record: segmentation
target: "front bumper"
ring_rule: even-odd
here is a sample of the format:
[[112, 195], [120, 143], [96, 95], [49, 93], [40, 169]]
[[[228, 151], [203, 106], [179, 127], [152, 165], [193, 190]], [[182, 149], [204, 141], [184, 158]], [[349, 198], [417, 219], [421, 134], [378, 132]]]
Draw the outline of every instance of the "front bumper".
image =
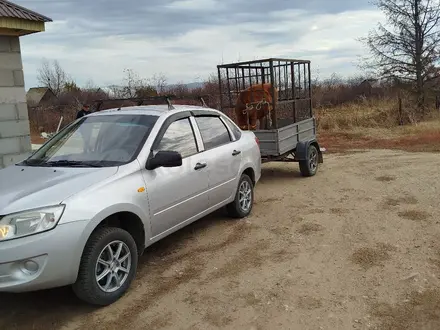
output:
[[79, 261], [81, 257], [82, 249], [78, 247], [83, 232], [87, 225], [87, 221], [78, 221], [65, 224], [60, 224], [52, 230], [47, 232], [3, 242], [0, 242], [0, 292], [18, 292], [33, 291], [68, 285], [74, 283], [77, 277]]

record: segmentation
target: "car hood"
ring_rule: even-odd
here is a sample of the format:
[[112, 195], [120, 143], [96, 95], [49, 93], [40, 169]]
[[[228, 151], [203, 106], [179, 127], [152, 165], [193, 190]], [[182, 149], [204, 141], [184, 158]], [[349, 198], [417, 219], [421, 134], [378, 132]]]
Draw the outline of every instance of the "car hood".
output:
[[29, 209], [58, 204], [74, 194], [113, 175], [117, 172], [117, 168], [80, 168], [48, 167], [16, 166], [11, 166], [0, 170], [0, 215], [3, 215]]

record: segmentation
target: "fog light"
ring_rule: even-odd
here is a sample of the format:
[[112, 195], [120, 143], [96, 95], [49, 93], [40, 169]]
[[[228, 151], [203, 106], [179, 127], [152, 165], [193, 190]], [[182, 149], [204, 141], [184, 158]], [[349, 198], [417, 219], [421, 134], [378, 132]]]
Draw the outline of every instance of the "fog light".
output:
[[22, 266], [22, 270], [23, 272], [28, 274], [31, 275], [35, 274], [38, 271], [39, 267], [39, 266], [35, 261], [31, 260], [27, 260], [23, 262]]

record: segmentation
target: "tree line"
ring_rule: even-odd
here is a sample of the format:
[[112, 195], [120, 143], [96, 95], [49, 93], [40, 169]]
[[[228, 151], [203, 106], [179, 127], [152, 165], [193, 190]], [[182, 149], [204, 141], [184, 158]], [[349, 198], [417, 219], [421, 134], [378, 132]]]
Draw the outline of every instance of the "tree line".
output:
[[[367, 37], [358, 39], [367, 47], [368, 54], [359, 65], [362, 74], [354, 78], [344, 79], [336, 74], [325, 80], [314, 79], [313, 84], [314, 106], [333, 106], [346, 102], [352, 102], [363, 97], [383, 95], [387, 93], [405, 93], [411, 97], [417, 110], [417, 117], [421, 120], [428, 114], [433, 95], [436, 96], [440, 86], [440, 68], [438, 64], [440, 57], [440, 34], [439, 30], [440, 10], [439, 0], [375, 0], [374, 5], [385, 14], [386, 24], [378, 24], [377, 28], [371, 30]], [[209, 76], [200, 88], [190, 90], [184, 83], [169, 86], [165, 75], [157, 74], [147, 79], [141, 77], [131, 69], [125, 69], [122, 84], [100, 88], [90, 82], [80, 89], [71, 76], [64, 71], [57, 60], [51, 62], [44, 60], [38, 72], [38, 81], [41, 86], [50, 88], [59, 99], [65, 98], [79, 102], [90, 102], [93, 97], [118, 98], [147, 97], [168, 93], [179, 95], [200, 94], [218, 94], [218, 84], [216, 74]], [[371, 87], [378, 85], [377, 81], [381, 82], [379, 87]]]

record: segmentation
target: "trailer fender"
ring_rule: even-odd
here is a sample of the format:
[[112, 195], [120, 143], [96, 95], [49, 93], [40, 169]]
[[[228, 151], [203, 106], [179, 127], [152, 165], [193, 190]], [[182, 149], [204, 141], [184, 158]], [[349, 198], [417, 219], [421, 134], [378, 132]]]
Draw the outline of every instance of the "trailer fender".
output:
[[317, 148], [318, 152], [318, 163], [323, 163], [323, 157], [322, 152], [318, 143], [316, 139], [312, 139], [312, 140], [303, 141], [299, 141], [296, 146], [295, 155], [295, 159], [296, 161], [305, 160], [307, 159], [307, 152], [310, 145], [313, 145]]

